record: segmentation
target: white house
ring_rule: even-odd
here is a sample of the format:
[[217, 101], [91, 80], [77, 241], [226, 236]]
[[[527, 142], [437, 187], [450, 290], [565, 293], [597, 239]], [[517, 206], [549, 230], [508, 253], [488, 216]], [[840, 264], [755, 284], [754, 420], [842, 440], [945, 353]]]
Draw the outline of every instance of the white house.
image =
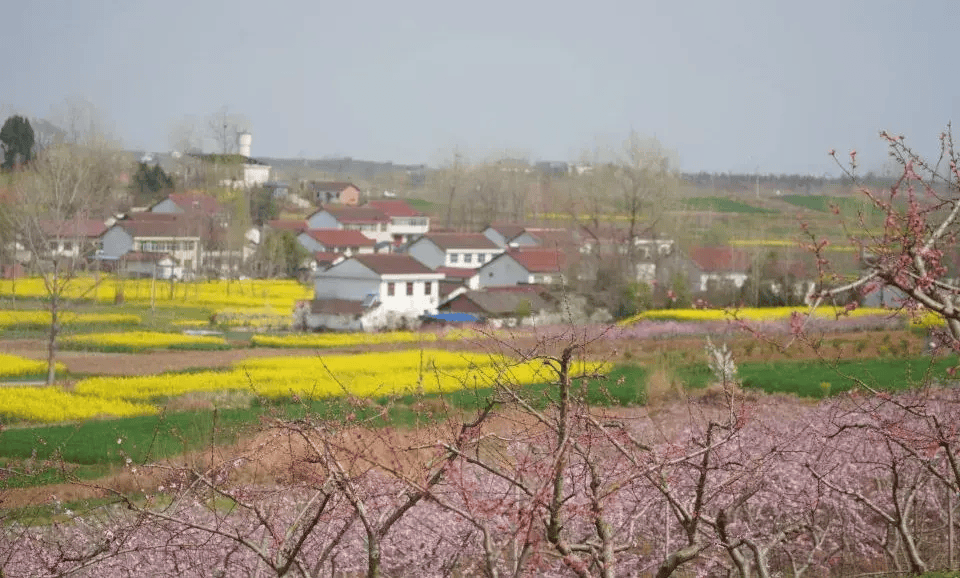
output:
[[307, 222], [309, 229], [342, 229], [359, 231], [369, 238], [377, 242], [390, 242], [392, 238], [388, 228], [391, 219], [381, 211], [373, 207], [356, 207], [344, 205], [323, 205], [320, 209], [309, 216]]
[[[304, 314], [306, 325], [314, 329], [323, 328], [334, 329], [333, 324], [351, 324], [343, 315], [352, 316], [354, 325], [359, 322], [363, 330], [375, 330], [413, 323], [424, 313], [435, 313], [439, 302], [439, 282], [444, 278], [443, 274], [434, 272], [408, 255], [396, 254], [364, 254], [351, 257], [315, 275], [315, 301], [309, 309], [325, 313]], [[331, 320], [330, 316], [341, 310], [345, 312], [335, 321]]]
[[409, 245], [406, 252], [429, 268], [450, 267], [474, 269], [479, 268], [505, 251], [481, 233], [429, 233], [422, 236]]
[[429, 216], [412, 208], [403, 200], [371, 200], [365, 205], [379, 210], [390, 218], [388, 226], [388, 231], [395, 245], [403, 245], [429, 232], [430, 222]]
[[565, 255], [562, 251], [555, 249], [541, 249], [516, 249], [501, 254], [479, 269], [476, 282], [479, 287], [498, 287], [525, 284], [551, 284], [564, 282], [563, 271], [566, 265]]

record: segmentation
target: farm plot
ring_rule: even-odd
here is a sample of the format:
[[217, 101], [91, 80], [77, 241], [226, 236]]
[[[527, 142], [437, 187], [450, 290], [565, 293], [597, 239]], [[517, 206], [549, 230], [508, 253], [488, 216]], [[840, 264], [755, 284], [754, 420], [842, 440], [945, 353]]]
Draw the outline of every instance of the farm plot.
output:
[[[84, 411], [83, 417], [137, 415], [158, 411], [155, 405], [174, 397], [197, 392], [246, 391], [266, 399], [318, 399], [341, 396], [373, 397], [489, 388], [496, 382], [504, 381], [518, 385], [551, 382], [555, 377], [551, 370], [540, 362], [517, 362], [506, 357], [433, 350], [316, 357], [289, 357], [250, 359], [235, 363], [231, 370], [124, 377], [92, 377], [77, 382], [70, 394], [55, 388], [41, 388], [28, 392], [37, 399], [46, 399], [27, 407], [13, 402], [15, 396], [0, 400], [0, 415], [18, 420], [45, 422], [71, 419], [64, 408], [69, 405], [93, 408]], [[610, 367], [600, 363], [582, 363], [578, 369], [582, 374], [605, 371]]]

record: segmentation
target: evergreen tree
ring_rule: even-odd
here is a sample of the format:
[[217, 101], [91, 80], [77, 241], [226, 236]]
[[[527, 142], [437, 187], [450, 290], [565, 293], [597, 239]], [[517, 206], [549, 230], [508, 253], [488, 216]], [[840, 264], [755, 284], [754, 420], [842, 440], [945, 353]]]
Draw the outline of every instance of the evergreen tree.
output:
[[35, 134], [29, 122], [24, 116], [15, 115], [8, 118], [0, 129], [0, 148], [3, 152], [3, 160], [2, 167], [8, 170], [14, 168], [15, 166], [28, 163], [32, 158], [35, 141]]
[[175, 188], [175, 184], [172, 178], [158, 165], [151, 167], [145, 163], [140, 162], [136, 172], [131, 180], [131, 188], [137, 198], [138, 203], [148, 203], [162, 199], [165, 196]]

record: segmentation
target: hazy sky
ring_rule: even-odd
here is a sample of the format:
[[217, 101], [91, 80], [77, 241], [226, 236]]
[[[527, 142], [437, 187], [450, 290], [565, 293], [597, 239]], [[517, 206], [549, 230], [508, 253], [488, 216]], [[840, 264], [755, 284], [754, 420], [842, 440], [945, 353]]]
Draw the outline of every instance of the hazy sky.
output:
[[253, 128], [253, 156], [318, 157], [339, 155], [369, 160], [438, 164], [458, 147], [476, 158], [507, 152], [537, 160], [575, 160], [594, 147], [620, 141], [633, 129], [677, 151], [684, 171], [836, 173], [825, 151], [858, 148], [867, 167], [882, 167], [884, 153], [876, 135], [881, 128], [902, 133], [926, 153], [935, 150], [938, 135], [948, 121], [960, 119], [960, 75], [956, 69], [960, 3], [955, 0], [853, 0], [501, 1], [223, 1], [44, 0], [5, 3], [0, 48], [0, 110], [43, 117], [69, 97], [85, 99], [97, 105], [128, 149], [170, 150], [170, 130], [186, 115], [202, 117], [224, 106], [247, 117]]

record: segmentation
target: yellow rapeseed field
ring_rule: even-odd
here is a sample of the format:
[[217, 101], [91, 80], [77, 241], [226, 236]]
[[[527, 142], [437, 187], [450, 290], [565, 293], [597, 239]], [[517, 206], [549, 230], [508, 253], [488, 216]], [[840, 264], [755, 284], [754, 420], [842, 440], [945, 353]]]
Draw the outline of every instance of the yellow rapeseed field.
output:
[[[809, 307], [782, 307], [760, 308], [745, 307], [738, 309], [673, 309], [649, 310], [619, 322], [620, 325], [629, 325], [644, 320], [666, 320], [695, 322], [700, 321], [717, 321], [737, 319], [752, 321], [775, 321], [789, 318], [794, 311], [804, 315], [809, 311]], [[815, 315], [822, 318], [835, 318], [838, 314], [856, 317], [875, 315], [891, 315], [895, 313], [890, 310], [881, 308], [860, 308], [844, 313], [839, 309], [832, 307], [822, 306], [816, 310]]]
[[286, 348], [330, 348], [380, 344], [434, 342], [439, 339], [435, 333], [421, 333], [405, 331], [395, 331], [382, 333], [306, 333], [282, 335], [255, 335], [251, 337], [251, 344], [263, 347]]
[[[45, 376], [47, 371], [47, 361], [29, 359], [13, 355], [4, 354], [0, 354], [0, 379], [11, 380], [33, 377]], [[63, 373], [67, 370], [62, 363], [56, 363], [56, 373]]]
[[484, 333], [470, 329], [458, 329], [439, 334], [430, 332], [397, 331], [378, 333], [301, 333], [282, 335], [257, 334], [251, 337], [251, 344], [260, 347], [315, 349], [351, 347], [365, 345], [414, 343], [428, 343], [440, 341], [469, 341], [497, 335], [503, 336], [502, 332], [498, 333]]
[[[294, 396], [320, 398], [348, 394], [362, 397], [395, 395], [421, 392], [431, 393], [492, 386], [497, 380], [520, 385], [553, 381], [556, 377], [551, 370], [540, 362], [517, 363], [507, 359], [480, 354], [465, 354], [443, 351], [417, 351], [413, 351], [318, 357], [287, 357], [250, 359], [237, 363], [232, 370], [221, 372], [208, 371], [189, 374], [128, 377], [99, 377], [82, 380], [74, 386], [77, 393], [100, 398], [144, 401], [172, 397], [195, 391], [248, 390], [268, 398], [278, 398]], [[606, 371], [609, 366], [602, 364], [591, 364], [577, 370]]]
[[59, 387], [7, 387], [0, 388], [0, 415], [36, 422], [56, 422], [89, 419], [96, 417], [124, 417], [157, 413], [157, 408], [147, 404], [132, 403], [124, 400], [78, 395], [65, 392]]
[[[58, 315], [58, 319], [61, 324], [68, 325], [91, 324], [110, 324], [137, 325], [141, 323], [141, 319], [138, 315], [128, 314], [102, 313], [79, 313], [65, 310]], [[0, 328], [7, 328], [15, 326], [24, 327], [40, 327], [49, 326], [51, 318], [49, 311], [39, 310], [0, 310]]]
[[61, 339], [60, 343], [66, 349], [133, 352], [155, 349], [225, 349], [230, 347], [222, 337], [145, 331], [131, 331], [127, 332], [93, 333], [67, 336]]
[[[312, 299], [313, 288], [293, 280], [278, 280], [208, 281], [170, 283], [148, 279], [124, 280], [119, 283], [115, 277], [103, 275], [98, 285], [94, 276], [79, 276], [69, 284], [65, 293], [66, 298], [83, 298], [106, 303], [114, 303], [118, 289], [122, 289], [124, 302], [145, 303], [155, 302], [158, 306], [187, 304], [191, 306], [208, 308], [212, 311], [225, 308], [272, 308], [279, 311], [291, 311], [298, 300]], [[15, 280], [5, 279], [0, 281], [0, 297], [18, 297], [41, 298], [48, 295], [41, 278], [25, 278]]]

